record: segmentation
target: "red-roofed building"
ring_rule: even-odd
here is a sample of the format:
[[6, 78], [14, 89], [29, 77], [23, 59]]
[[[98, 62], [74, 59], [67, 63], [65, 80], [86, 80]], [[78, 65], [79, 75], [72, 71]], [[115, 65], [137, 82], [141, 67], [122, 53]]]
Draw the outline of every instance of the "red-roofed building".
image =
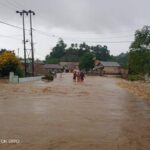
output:
[[117, 75], [121, 74], [121, 68], [120, 64], [119, 64], [116, 62], [109, 61], [105, 61], [95, 60], [95, 66], [93, 70], [97, 70], [97, 71], [101, 73], [99, 74], [107, 74], [114, 75], [112, 74]]

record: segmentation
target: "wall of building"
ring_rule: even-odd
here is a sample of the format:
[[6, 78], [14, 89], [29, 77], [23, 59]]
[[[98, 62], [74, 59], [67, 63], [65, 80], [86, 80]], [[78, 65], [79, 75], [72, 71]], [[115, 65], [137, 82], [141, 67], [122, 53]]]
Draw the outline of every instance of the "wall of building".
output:
[[41, 80], [43, 76], [27, 77], [21, 78], [20, 78], [17, 76], [13, 74], [15, 73], [11, 72], [10, 71], [9, 78], [9, 82], [12, 83], [20, 83], [32, 81]]
[[44, 68], [44, 65], [42, 64], [35, 64], [34, 67], [35, 71], [35, 75], [43, 75], [47, 74], [47, 72]]
[[27, 82], [32, 81], [41, 80], [42, 78], [42, 76], [37, 76], [39, 77], [31, 77], [19, 78], [19, 83]]
[[120, 68], [121, 67], [113, 67], [109, 66], [111, 67], [104, 67], [104, 71], [103, 69], [104, 74], [120, 74], [121, 73]]

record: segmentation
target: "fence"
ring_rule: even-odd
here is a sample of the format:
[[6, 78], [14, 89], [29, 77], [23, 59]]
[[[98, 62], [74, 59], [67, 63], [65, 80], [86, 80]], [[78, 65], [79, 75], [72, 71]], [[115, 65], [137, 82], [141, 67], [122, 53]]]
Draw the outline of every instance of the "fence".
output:
[[13, 74], [15, 73], [11, 72], [10, 73], [9, 78], [9, 82], [14, 83], [21, 83], [28, 82], [32, 81], [41, 80], [41, 79], [43, 76], [29, 77], [20, 78], [17, 76]]

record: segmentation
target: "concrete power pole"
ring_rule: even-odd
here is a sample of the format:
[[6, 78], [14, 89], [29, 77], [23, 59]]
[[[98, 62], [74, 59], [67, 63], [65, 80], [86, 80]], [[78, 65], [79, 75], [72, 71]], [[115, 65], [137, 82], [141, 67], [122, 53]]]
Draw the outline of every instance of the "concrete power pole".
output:
[[32, 21], [32, 15], [35, 15], [35, 12], [31, 10], [28, 11], [30, 18], [30, 29], [31, 41], [31, 45], [32, 59], [32, 76], [34, 76], [34, 47], [33, 38], [33, 34]]
[[20, 49], [18, 47], [18, 59], [19, 57], [19, 53]]
[[24, 10], [22, 11], [16, 11], [16, 13], [20, 14], [21, 17], [22, 15], [23, 29], [23, 37], [24, 51], [24, 62], [25, 64], [24, 63], [25, 67], [25, 76], [27, 76], [27, 67], [26, 54], [26, 41], [25, 28], [25, 15], [28, 15], [28, 12]]

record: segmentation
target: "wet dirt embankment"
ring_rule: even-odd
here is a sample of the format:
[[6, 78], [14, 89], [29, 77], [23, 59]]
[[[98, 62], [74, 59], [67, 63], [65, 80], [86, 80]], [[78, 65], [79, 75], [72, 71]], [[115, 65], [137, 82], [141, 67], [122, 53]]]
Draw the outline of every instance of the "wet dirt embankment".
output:
[[150, 102], [150, 83], [146, 83], [141, 81], [132, 81], [122, 80], [117, 83], [122, 87], [127, 89], [127, 90], [135, 95], [140, 97]]

